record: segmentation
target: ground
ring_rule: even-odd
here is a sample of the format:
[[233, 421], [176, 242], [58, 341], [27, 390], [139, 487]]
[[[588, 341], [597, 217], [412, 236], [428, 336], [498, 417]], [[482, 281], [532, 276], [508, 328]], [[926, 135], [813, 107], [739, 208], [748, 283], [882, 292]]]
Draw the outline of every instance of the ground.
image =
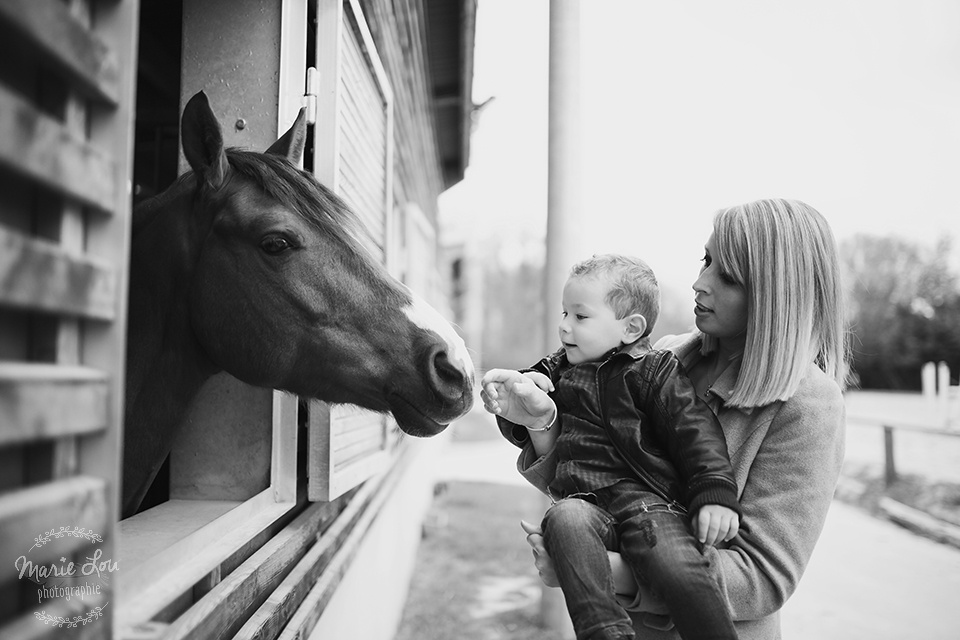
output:
[[455, 482], [441, 488], [427, 518], [403, 620], [396, 640], [450, 640], [457, 638], [488, 640], [507, 638], [514, 640], [554, 640], [554, 636], [538, 626], [541, 584], [533, 564], [531, 552], [519, 527], [519, 521], [542, 509], [539, 494], [533, 489], [491, 483]]

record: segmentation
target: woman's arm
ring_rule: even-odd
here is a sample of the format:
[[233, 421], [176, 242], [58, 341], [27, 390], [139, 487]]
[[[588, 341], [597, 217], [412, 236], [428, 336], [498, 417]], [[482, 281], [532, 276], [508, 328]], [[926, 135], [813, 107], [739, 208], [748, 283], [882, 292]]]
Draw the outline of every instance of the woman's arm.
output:
[[[745, 516], [739, 534], [727, 548], [708, 548], [705, 552], [725, 593], [735, 619], [759, 619], [778, 610], [795, 589], [812, 553], [823, 526], [841, 468], [844, 448], [844, 407], [840, 391], [822, 375], [816, 375], [814, 381], [803, 386], [796, 396], [781, 407], [764, 433], [753, 431], [761, 440], [755, 444], [749, 437], [738, 449], [733, 458], [734, 467], [748, 469], [740, 500]], [[619, 594], [636, 594], [638, 587], [629, 588], [633, 575], [617, 553], [610, 552], [611, 564]], [[645, 593], [628, 608], [644, 611], [659, 610], [660, 602]], [[748, 430], [762, 426], [746, 421]]]
[[[766, 616], [779, 609], [796, 588], [820, 535], [838, 480], [844, 453], [844, 404], [839, 388], [817, 371], [809, 375], [796, 396], [782, 405], [758, 445], [748, 439], [734, 455], [734, 466], [745, 462], [749, 470], [740, 499], [744, 516], [740, 533], [726, 549], [708, 549], [705, 554], [710, 559], [736, 619], [753, 619]], [[756, 451], [752, 461], [737, 460], [741, 451]]]

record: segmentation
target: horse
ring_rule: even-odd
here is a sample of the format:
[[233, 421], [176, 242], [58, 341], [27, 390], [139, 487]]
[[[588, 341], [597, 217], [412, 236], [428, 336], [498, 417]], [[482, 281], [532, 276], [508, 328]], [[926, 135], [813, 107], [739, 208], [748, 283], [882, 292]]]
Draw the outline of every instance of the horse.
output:
[[130, 267], [122, 499], [123, 518], [134, 514], [170, 450], [187, 406], [206, 380], [222, 370], [251, 385], [282, 390], [332, 403], [349, 403], [379, 412], [391, 412], [403, 433], [423, 437], [435, 435], [472, 407], [475, 369], [462, 339], [440, 314], [388, 273], [358, 242], [359, 219], [338, 196], [298, 166], [307, 135], [304, 109], [285, 134], [263, 153], [224, 147], [222, 131], [203, 91], [190, 98], [181, 116], [181, 143], [190, 168], [165, 191], [137, 205], [133, 216]]

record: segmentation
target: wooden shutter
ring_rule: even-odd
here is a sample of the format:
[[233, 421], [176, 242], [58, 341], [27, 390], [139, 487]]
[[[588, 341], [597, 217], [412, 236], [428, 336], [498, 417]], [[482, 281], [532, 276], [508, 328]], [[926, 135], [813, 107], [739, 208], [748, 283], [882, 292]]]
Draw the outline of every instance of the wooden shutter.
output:
[[[345, 199], [362, 220], [364, 231], [361, 241], [377, 260], [386, 263], [390, 257], [388, 250], [392, 224], [392, 143], [393, 139], [392, 92], [357, 0], [320, 0], [318, 7], [317, 46], [317, 67], [319, 74], [314, 166], [318, 179]], [[311, 500], [332, 500], [385, 466], [396, 438], [392, 418], [348, 406], [332, 406], [313, 401], [309, 409], [309, 496]]]
[[[61, 565], [61, 557], [82, 563], [94, 553], [117, 562], [116, 533], [125, 344], [126, 280], [129, 247], [132, 110], [137, 2], [85, 0], [56, 1], [4, 0], [0, 5], [0, 203], [0, 542], [10, 564], [21, 554], [35, 565]], [[49, 622], [58, 616], [83, 627], [84, 638], [109, 638], [112, 632], [112, 576], [99, 583], [100, 595], [38, 601], [37, 586], [10, 569], [0, 573], [0, 636], [22, 638], [54, 637], [59, 630]]]

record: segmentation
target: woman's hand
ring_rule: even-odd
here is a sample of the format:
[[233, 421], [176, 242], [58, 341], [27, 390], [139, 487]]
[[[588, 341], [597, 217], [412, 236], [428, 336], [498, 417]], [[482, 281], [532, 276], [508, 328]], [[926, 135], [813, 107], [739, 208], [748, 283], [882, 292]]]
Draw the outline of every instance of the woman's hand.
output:
[[541, 528], [538, 526], [525, 521], [521, 519], [520, 525], [527, 534], [526, 539], [532, 549], [535, 561], [535, 565], [542, 581], [549, 587], [560, 587], [553, 563], [545, 548]]
[[553, 389], [549, 379], [542, 375], [522, 374], [516, 371], [501, 369], [490, 369], [481, 380], [481, 398], [487, 411], [514, 423], [535, 429], [539, 429], [552, 421], [556, 414], [556, 407], [546, 392]]
[[[526, 534], [527, 543], [531, 546], [535, 560], [535, 564], [542, 581], [549, 587], [560, 587], [553, 563], [545, 548], [541, 527], [522, 520], [520, 524]], [[639, 588], [637, 581], [619, 553], [613, 552], [608, 552], [614, 582], [615, 592], [629, 598], [635, 596]]]

